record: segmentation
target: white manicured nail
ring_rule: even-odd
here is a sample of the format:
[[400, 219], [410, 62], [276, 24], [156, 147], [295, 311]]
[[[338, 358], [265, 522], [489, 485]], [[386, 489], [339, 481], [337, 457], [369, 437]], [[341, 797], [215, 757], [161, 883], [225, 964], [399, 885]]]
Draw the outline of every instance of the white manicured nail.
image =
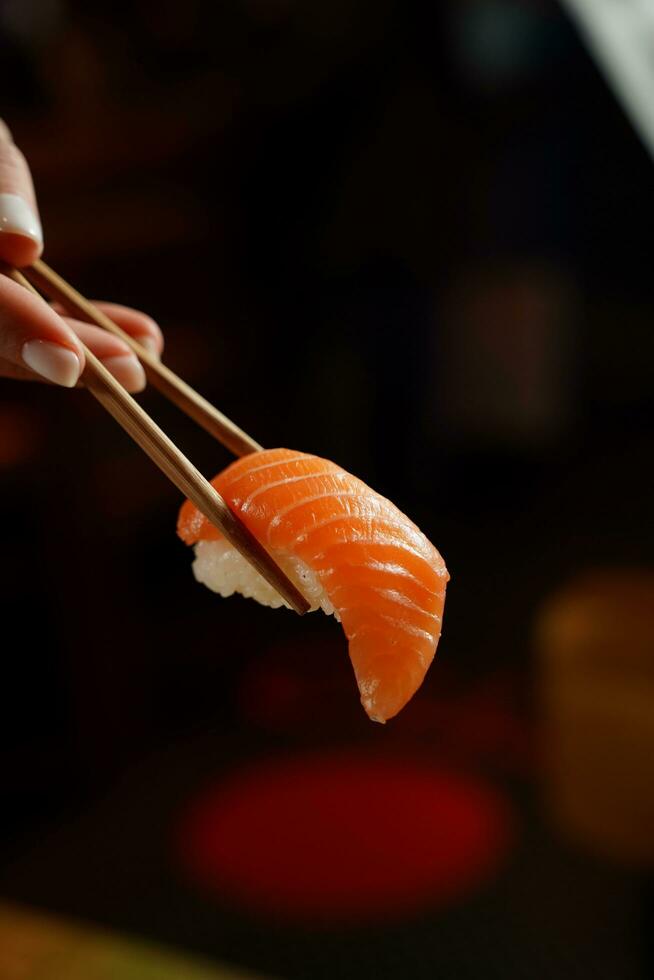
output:
[[117, 380], [128, 390], [132, 392], [142, 391], [146, 384], [146, 377], [143, 369], [137, 358], [132, 354], [127, 354], [106, 358], [103, 362], [104, 365]]
[[40, 222], [30, 205], [20, 196], [3, 192], [0, 196], [0, 232], [17, 234], [30, 238], [41, 247], [43, 243], [42, 230]]
[[70, 349], [58, 344], [40, 340], [34, 340], [24, 343], [21, 352], [22, 360], [31, 370], [52, 382], [69, 388], [74, 387], [80, 376], [80, 361], [76, 354]]

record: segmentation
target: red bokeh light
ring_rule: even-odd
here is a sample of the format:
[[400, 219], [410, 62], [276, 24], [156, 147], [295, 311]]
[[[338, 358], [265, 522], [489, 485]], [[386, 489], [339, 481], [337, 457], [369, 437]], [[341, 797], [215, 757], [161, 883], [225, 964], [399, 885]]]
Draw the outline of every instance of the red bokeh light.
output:
[[198, 885], [251, 910], [281, 919], [348, 922], [401, 916], [427, 905], [460, 899], [495, 873], [513, 838], [513, 816], [505, 799], [487, 785], [410, 758], [379, 758], [360, 753], [324, 753], [259, 764], [210, 787], [190, 803], [181, 821], [178, 843], [183, 867]]

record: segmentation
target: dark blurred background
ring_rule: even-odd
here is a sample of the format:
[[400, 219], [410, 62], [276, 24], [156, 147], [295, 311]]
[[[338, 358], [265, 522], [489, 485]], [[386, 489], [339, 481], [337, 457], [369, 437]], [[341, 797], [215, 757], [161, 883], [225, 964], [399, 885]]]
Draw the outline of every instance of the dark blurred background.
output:
[[[545, 0], [471, 0], [432, 4], [386, 0], [159, 0], [118, 3], [6, 0], [0, 4], [0, 110], [30, 162], [38, 192], [48, 261], [85, 294], [144, 308], [166, 331], [166, 362], [266, 446], [289, 446], [332, 458], [399, 504], [441, 549], [451, 571], [443, 640], [423, 690], [385, 730], [370, 724], [359, 707], [343, 634], [334, 622], [219, 599], [193, 582], [190, 553], [174, 536], [179, 495], [87, 394], [5, 381], [0, 387], [0, 503], [5, 516], [0, 576], [2, 652], [0, 893], [3, 897], [279, 977], [651, 977], [651, 876], [654, 776], [654, 683], [651, 482], [654, 344], [651, 240], [654, 223], [654, 166], [561, 7]], [[652, 817], [628, 853], [557, 815], [556, 758], [571, 759], [579, 724], [574, 690], [593, 691], [593, 644], [573, 687], [566, 683], [566, 646], [582, 643], [599, 615], [619, 703], [592, 700], [580, 770], [598, 775], [578, 807], [592, 819], [622, 794], [601, 775], [607, 755], [632, 764], [634, 807]], [[384, 791], [401, 811], [424, 810], [425, 833], [455, 855], [448, 886], [438, 869], [423, 882], [419, 847], [414, 880], [400, 824], [385, 816]], [[230, 462], [226, 452], [151, 391], [139, 400], [208, 476]], [[188, 845], [195, 819], [223, 820], [228, 796], [253, 817], [228, 843], [235, 867], [223, 868], [208, 843]], [[385, 873], [366, 890], [345, 813], [358, 823]], [[540, 665], [557, 661], [571, 742], [561, 741]], [[570, 603], [576, 628], [547, 640], [555, 595]], [[347, 794], [353, 765], [375, 783], [376, 806]], [[444, 786], [435, 800], [403, 788], [402, 775]], [[323, 768], [331, 804], [319, 806], [309, 784]], [[469, 816], [479, 836], [475, 850], [456, 835]], [[615, 816], [628, 838], [633, 813]], [[261, 873], [247, 877], [247, 852]]]

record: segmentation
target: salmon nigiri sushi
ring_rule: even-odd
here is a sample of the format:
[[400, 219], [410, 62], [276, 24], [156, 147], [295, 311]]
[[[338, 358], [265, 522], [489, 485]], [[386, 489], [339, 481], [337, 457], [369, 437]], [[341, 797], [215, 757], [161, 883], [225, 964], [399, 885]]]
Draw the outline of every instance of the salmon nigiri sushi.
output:
[[[384, 722], [398, 713], [420, 686], [433, 659], [440, 635], [446, 586], [449, 576], [442, 557], [423, 533], [393, 504], [334, 463], [313, 455], [285, 449], [270, 449], [239, 458], [212, 480], [213, 485], [316, 609], [321, 608], [341, 622], [349, 643], [349, 651], [364, 708], [371, 720]], [[239, 554], [189, 500], [179, 513], [178, 533], [184, 542], [195, 547], [194, 573], [197, 580], [226, 598], [236, 592], [275, 608], [285, 602], [252, 566]]]

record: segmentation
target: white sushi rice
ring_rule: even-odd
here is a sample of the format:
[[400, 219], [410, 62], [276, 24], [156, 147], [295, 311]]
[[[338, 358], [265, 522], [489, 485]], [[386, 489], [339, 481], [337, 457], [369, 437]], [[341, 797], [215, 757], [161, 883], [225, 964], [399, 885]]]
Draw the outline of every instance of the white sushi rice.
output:
[[[274, 608], [283, 606], [290, 608], [282, 598], [250, 564], [224, 538], [216, 541], [200, 541], [194, 546], [195, 554], [193, 569], [196, 580], [226, 598], [236, 593], [255, 600], [264, 605]], [[311, 605], [311, 612], [321, 608], [325, 613], [340, 618], [326, 594], [316, 575], [304, 562], [292, 555], [281, 555], [277, 553], [274, 557], [282, 569], [300, 590]]]

